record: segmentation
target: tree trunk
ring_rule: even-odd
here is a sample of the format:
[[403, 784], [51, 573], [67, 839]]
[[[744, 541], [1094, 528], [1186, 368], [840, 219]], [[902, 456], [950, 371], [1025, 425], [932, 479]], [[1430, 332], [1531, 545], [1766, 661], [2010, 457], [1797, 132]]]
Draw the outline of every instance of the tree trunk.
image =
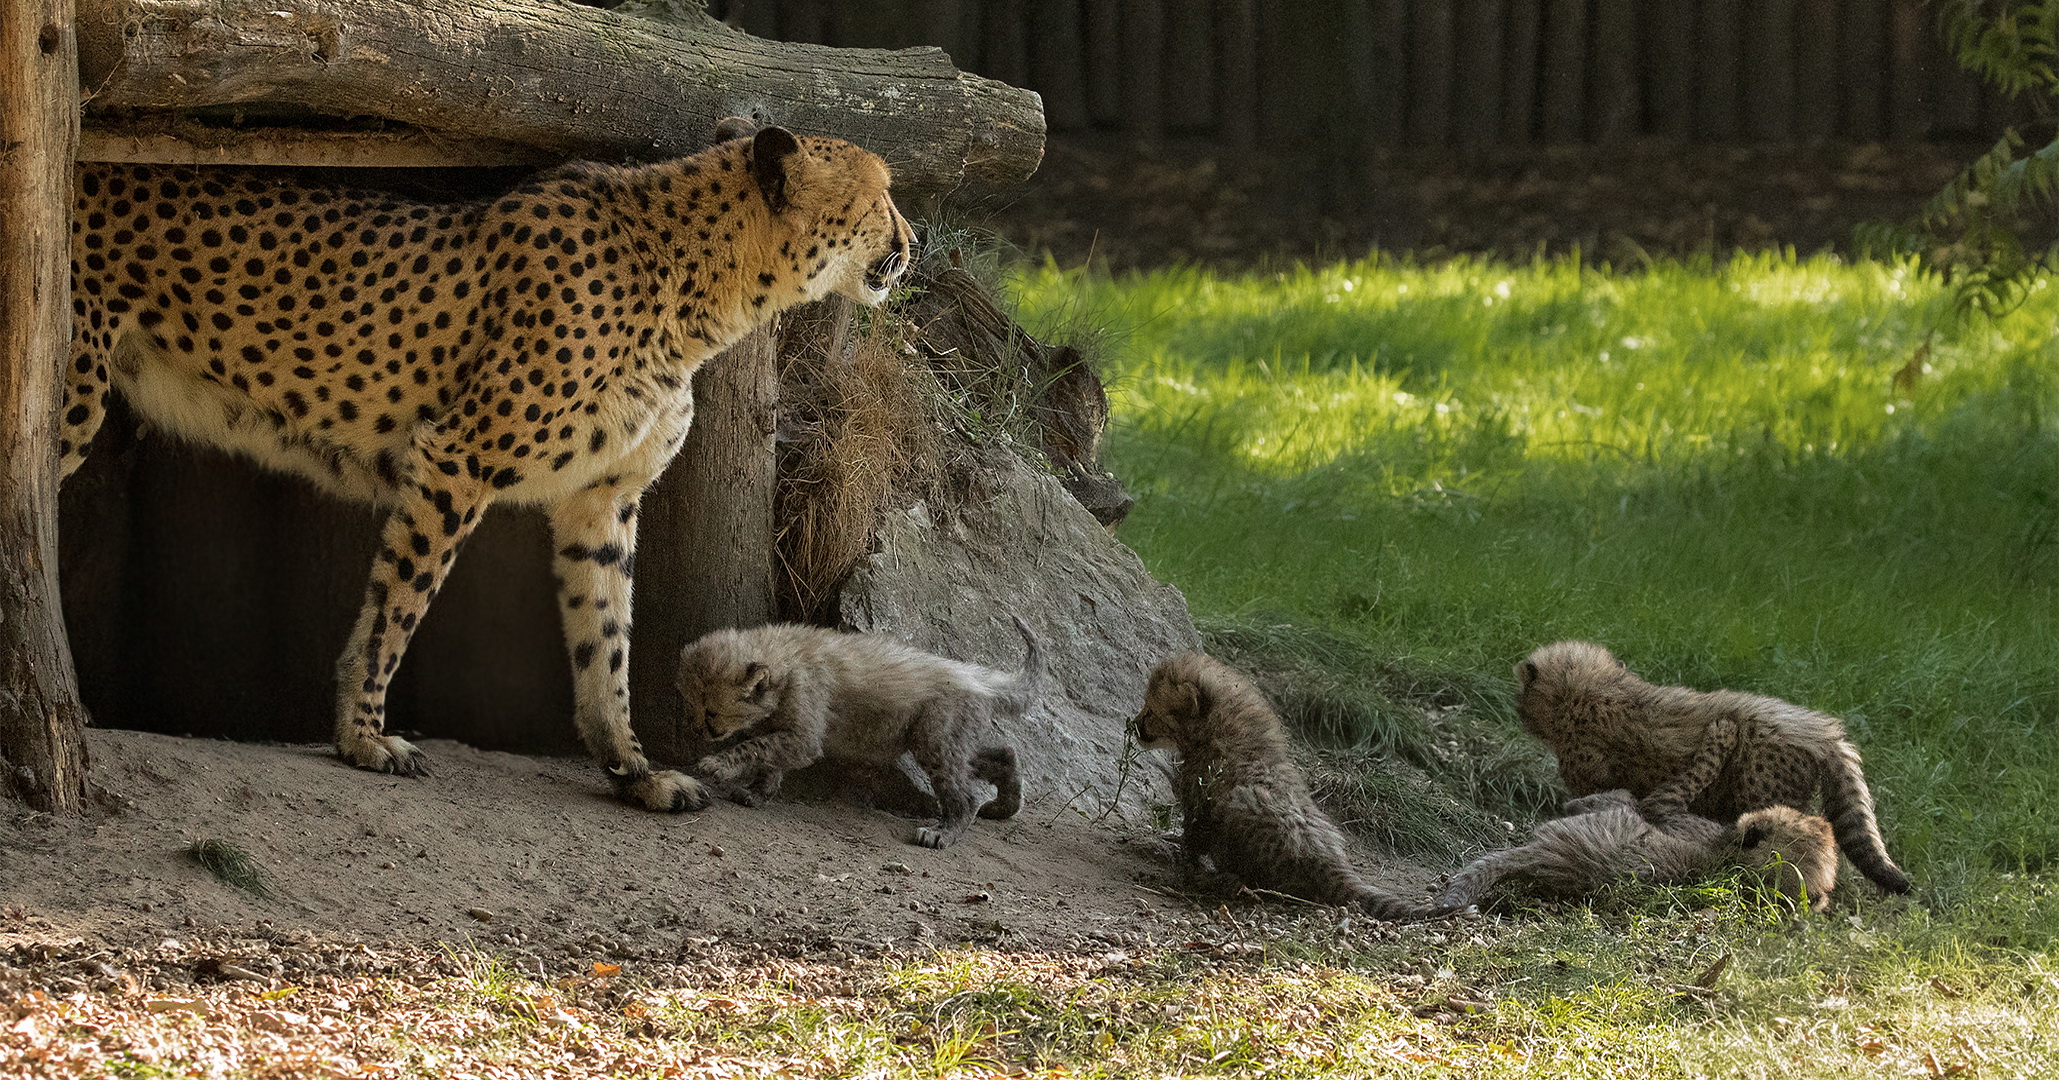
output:
[[708, 21], [694, 26], [661, 23], [551, 0], [499, 0], [488, 8], [457, 0], [81, 0], [81, 75], [95, 91], [88, 110], [97, 115], [251, 104], [298, 107], [340, 117], [377, 116], [453, 136], [516, 142], [571, 156], [656, 160], [696, 152], [722, 116], [746, 115], [808, 134], [835, 134], [866, 146], [894, 163], [897, 192], [944, 191], [968, 180], [1006, 182], [1030, 176], [1041, 159], [1045, 123], [1036, 94], [955, 70], [945, 52], [929, 47], [890, 52], [764, 41]]
[[632, 712], [647, 750], [658, 760], [677, 760], [695, 741], [683, 727], [674, 683], [678, 654], [684, 645], [714, 628], [759, 626], [772, 620], [775, 611], [774, 572], [776, 461], [773, 444], [777, 408], [776, 326], [767, 324], [708, 362], [695, 375], [696, 414], [682, 451], [641, 503], [631, 655]]
[[60, 605], [57, 554], [57, 426], [62, 366], [70, 337], [69, 256], [70, 176], [78, 129], [78, 75], [71, 0], [10, 0], [0, 6], [0, 787], [40, 810], [71, 812], [86, 801], [88, 759], [83, 740], [85, 713], [80, 703]]

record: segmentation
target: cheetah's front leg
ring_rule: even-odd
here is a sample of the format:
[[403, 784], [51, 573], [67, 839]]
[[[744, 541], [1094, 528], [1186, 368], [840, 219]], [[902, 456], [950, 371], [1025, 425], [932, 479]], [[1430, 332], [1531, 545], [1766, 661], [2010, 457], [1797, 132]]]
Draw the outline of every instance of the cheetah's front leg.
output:
[[631, 726], [628, 665], [636, 511], [643, 487], [610, 477], [560, 500], [550, 512], [563, 631], [573, 670], [576, 726], [587, 749], [607, 768], [622, 800], [653, 811], [699, 810], [710, 804], [712, 798], [702, 783], [678, 771], [652, 771]]
[[414, 476], [431, 480], [410, 486], [386, 521], [358, 621], [338, 663], [338, 705], [336, 742], [340, 755], [359, 767], [404, 775], [426, 775], [426, 757], [404, 738], [383, 734], [386, 691], [412, 635], [448, 573], [457, 552], [491, 499], [488, 488], [479, 482], [450, 477], [419, 459]]

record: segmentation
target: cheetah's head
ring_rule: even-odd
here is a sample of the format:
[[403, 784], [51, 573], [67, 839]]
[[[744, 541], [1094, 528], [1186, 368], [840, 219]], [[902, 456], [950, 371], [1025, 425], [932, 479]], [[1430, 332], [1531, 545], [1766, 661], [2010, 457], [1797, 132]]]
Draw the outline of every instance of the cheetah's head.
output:
[[1141, 748], [1180, 750], [1184, 734], [1205, 715], [1212, 704], [1212, 696], [1204, 666], [1209, 660], [1196, 652], [1168, 658], [1154, 669], [1147, 684], [1144, 706], [1131, 723], [1133, 735]]
[[780, 707], [782, 683], [766, 664], [748, 654], [743, 638], [732, 630], [714, 631], [684, 649], [676, 681], [683, 699], [688, 725], [695, 726], [708, 741], [718, 741], [759, 725]]
[[1733, 857], [1766, 892], [1797, 908], [1804, 906], [1820, 911], [1828, 906], [1830, 893], [1835, 886], [1838, 860], [1834, 830], [1827, 820], [1786, 806], [1775, 806], [1742, 814], [1729, 836]]
[[1586, 642], [1562, 641], [1538, 648], [1515, 667], [1518, 717], [1526, 730], [1549, 743], [1589, 720], [1596, 703], [1617, 700], [1636, 679], [1606, 648]]
[[889, 197], [890, 170], [878, 156], [844, 140], [820, 137], [797, 138], [781, 127], [765, 127], [750, 135], [748, 153], [750, 171], [769, 208], [791, 228], [790, 251], [803, 300], [838, 294], [868, 305], [880, 304], [913, 262], [914, 231]]

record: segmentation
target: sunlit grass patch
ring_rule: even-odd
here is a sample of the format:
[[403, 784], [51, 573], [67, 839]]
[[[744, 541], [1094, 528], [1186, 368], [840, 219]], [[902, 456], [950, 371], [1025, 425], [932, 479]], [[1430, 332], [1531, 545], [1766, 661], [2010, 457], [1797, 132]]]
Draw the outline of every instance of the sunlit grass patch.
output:
[[[1506, 694], [1508, 666], [1535, 645], [1567, 636], [1600, 640], [1653, 681], [1735, 687], [1789, 698], [1844, 716], [1866, 754], [1892, 847], [1937, 899], [1958, 906], [2002, 872], [2043, 873], [2059, 853], [2059, 827], [2045, 809], [2059, 799], [2059, 521], [2058, 298], [2045, 288], [2005, 319], [1939, 331], [1937, 286], [1905, 265], [1743, 254], [1722, 264], [1663, 264], [1624, 273], [1564, 259], [1519, 266], [1465, 259], [1428, 267], [1381, 259], [1239, 277], [1188, 269], [1112, 278], [1047, 269], [1019, 272], [1014, 291], [1026, 322], [1083, 316], [1122, 330], [1107, 363], [1116, 417], [1108, 457], [1140, 500], [1121, 533], [1157, 574], [1182, 588], [1217, 646], [1290, 677], [1268, 686], [1292, 714], [1336, 725], [1396, 760], [1420, 765], [1424, 709], [1453, 707], [1513, 741]], [[1363, 650], [1341, 668], [1319, 658], [1335, 688], [1293, 670], [1311, 643], [1336, 638]]]

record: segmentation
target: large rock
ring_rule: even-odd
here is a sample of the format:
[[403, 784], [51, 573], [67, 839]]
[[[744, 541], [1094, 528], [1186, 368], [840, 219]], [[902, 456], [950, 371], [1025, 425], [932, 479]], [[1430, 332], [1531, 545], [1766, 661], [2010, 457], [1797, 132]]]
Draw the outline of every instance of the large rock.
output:
[[856, 630], [886, 633], [938, 654], [1013, 671], [1021, 665], [1025, 649], [1009, 615], [1020, 615], [1040, 637], [1053, 681], [1043, 703], [1007, 733], [1018, 754], [1030, 809], [1066, 807], [1096, 814], [1114, 805], [1130, 811], [1169, 798], [1162, 770], [1146, 757], [1125, 765], [1124, 723], [1138, 710], [1149, 670], [1169, 654], [1200, 648], [1200, 639], [1179, 590], [1152, 578], [1136, 554], [1111, 536], [1056, 479], [997, 449], [977, 469], [977, 495], [951, 513], [934, 513], [924, 505], [890, 515], [877, 532], [877, 550], [862, 561], [842, 589], [840, 613], [845, 624]]

